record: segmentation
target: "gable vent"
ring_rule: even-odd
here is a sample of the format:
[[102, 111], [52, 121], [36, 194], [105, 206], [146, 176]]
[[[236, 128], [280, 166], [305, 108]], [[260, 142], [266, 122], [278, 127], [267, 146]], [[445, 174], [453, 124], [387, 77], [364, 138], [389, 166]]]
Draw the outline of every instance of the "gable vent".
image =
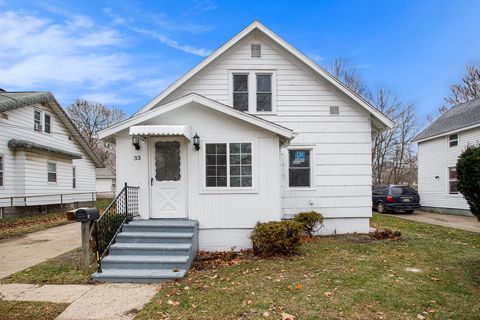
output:
[[252, 44], [251, 47], [251, 57], [254, 58], [260, 58], [261, 56], [261, 45], [259, 44]]
[[330, 106], [330, 115], [339, 115], [339, 106]]

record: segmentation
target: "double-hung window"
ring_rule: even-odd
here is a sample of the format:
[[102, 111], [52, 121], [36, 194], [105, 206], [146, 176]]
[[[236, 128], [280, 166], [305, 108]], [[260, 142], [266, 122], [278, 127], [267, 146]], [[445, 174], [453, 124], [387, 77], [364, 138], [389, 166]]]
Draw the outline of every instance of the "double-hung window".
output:
[[44, 118], [44, 132], [47, 133], [51, 133], [51, 119], [50, 115], [49, 115], [45, 113]]
[[458, 134], [451, 134], [453, 135], [449, 135], [448, 138], [449, 143], [449, 147], [453, 147], [458, 146]]
[[3, 187], [4, 185], [4, 158], [1, 154], [0, 156], [0, 187]]
[[47, 163], [47, 168], [48, 182], [56, 183], [57, 181], [57, 170], [56, 163], [50, 162]]
[[233, 105], [234, 109], [241, 111], [248, 111], [249, 105], [248, 82], [249, 74], [233, 74]]
[[222, 187], [226, 188], [230, 187], [235, 188], [252, 187], [252, 143], [208, 143], [205, 145], [206, 153], [206, 159], [205, 163], [206, 167], [206, 187]]
[[449, 167], [448, 170], [448, 178], [449, 182], [448, 187], [449, 194], [458, 194], [458, 187], [457, 189], [458, 183], [457, 171], [456, 167]]
[[34, 110], [34, 130], [37, 131], [42, 131], [41, 118], [41, 111], [38, 110]]
[[290, 149], [289, 152], [289, 166], [288, 170], [289, 182], [289, 187], [311, 187], [311, 149]]
[[256, 74], [257, 93], [256, 94], [256, 108], [257, 112], [272, 112], [272, 74]]

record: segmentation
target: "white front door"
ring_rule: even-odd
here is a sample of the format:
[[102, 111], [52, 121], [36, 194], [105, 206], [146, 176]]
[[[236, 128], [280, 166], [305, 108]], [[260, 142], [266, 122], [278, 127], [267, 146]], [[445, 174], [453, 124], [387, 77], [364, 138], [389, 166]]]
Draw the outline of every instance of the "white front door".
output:
[[187, 218], [186, 209], [186, 166], [186, 154], [184, 138], [159, 138], [157, 139], [152, 139], [151, 149], [150, 182], [151, 190], [150, 194], [151, 204], [151, 218]]

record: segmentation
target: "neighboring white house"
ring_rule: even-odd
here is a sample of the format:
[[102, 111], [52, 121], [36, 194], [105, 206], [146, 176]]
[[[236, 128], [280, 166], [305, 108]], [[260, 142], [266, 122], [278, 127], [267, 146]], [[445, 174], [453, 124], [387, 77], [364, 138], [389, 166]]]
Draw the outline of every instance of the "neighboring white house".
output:
[[79, 203], [95, 201], [95, 167], [103, 167], [102, 163], [89, 147], [51, 93], [45, 92], [6, 92], [2, 90], [0, 96], [0, 213], [8, 215], [13, 214], [42, 212], [59, 209], [65, 205], [69, 206]]
[[419, 134], [415, 139], [418, 144], [418, 186], [422, 207], [426, 210], [443, 213], [462, 214], [471, 215], [468, 204], [463, 196], [457, 191], [457, 182], [456, 167], [457, 159], [468, 145], [480, 145], [480, 98], [456, 106], [443, 114]]
[[257, 221], [279, 220], [292, 217], [301, 211], [316, 210], [325, 216], [325, 227], [320, 231], [325, 234], [368, 232], [371, 214], [371, 137], [378, 132], [391, 128], [393, 122], [327, 72], [260, 23], [254, 22], [226, 43], [128, 119], [100, 132], [98, 137], [116, 142], [116, 158], [117, 192], [126, 184], [139, 187], [139, 211], [142, 219], [159, 218], [187, 218], [199, 221], [199, 248], [210, 250], [250, 247], [249, 233]]
[[116, 177], [114, 173], [111, 169], [107, 168], [96, 168], [96, 187], [97, 197], [106, 197], [110, 198], [114, 196], [116, 188]]

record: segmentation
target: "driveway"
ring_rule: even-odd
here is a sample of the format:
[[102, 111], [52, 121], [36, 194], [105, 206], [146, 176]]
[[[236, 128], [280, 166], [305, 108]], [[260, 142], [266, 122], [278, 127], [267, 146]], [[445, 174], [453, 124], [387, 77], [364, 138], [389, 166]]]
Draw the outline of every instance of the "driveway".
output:
[[69, 224], [40, 231], [28, 234], [19, 238], [9, 239], [0, 241], [0, 279], [8, 276], [14, 273], [45, 261], [72, 250], [81, 246], [81, 242], [80, 223], [71, 223]]
[[442, 214], [419, 211], [415, 211], [414, 214], [388, 214], [391, 216], [398, 217], [410, 220], [421, 222], [453, 228], [467, 231], [480, 233], [480, 222], [474, 217], [463, 216]]

